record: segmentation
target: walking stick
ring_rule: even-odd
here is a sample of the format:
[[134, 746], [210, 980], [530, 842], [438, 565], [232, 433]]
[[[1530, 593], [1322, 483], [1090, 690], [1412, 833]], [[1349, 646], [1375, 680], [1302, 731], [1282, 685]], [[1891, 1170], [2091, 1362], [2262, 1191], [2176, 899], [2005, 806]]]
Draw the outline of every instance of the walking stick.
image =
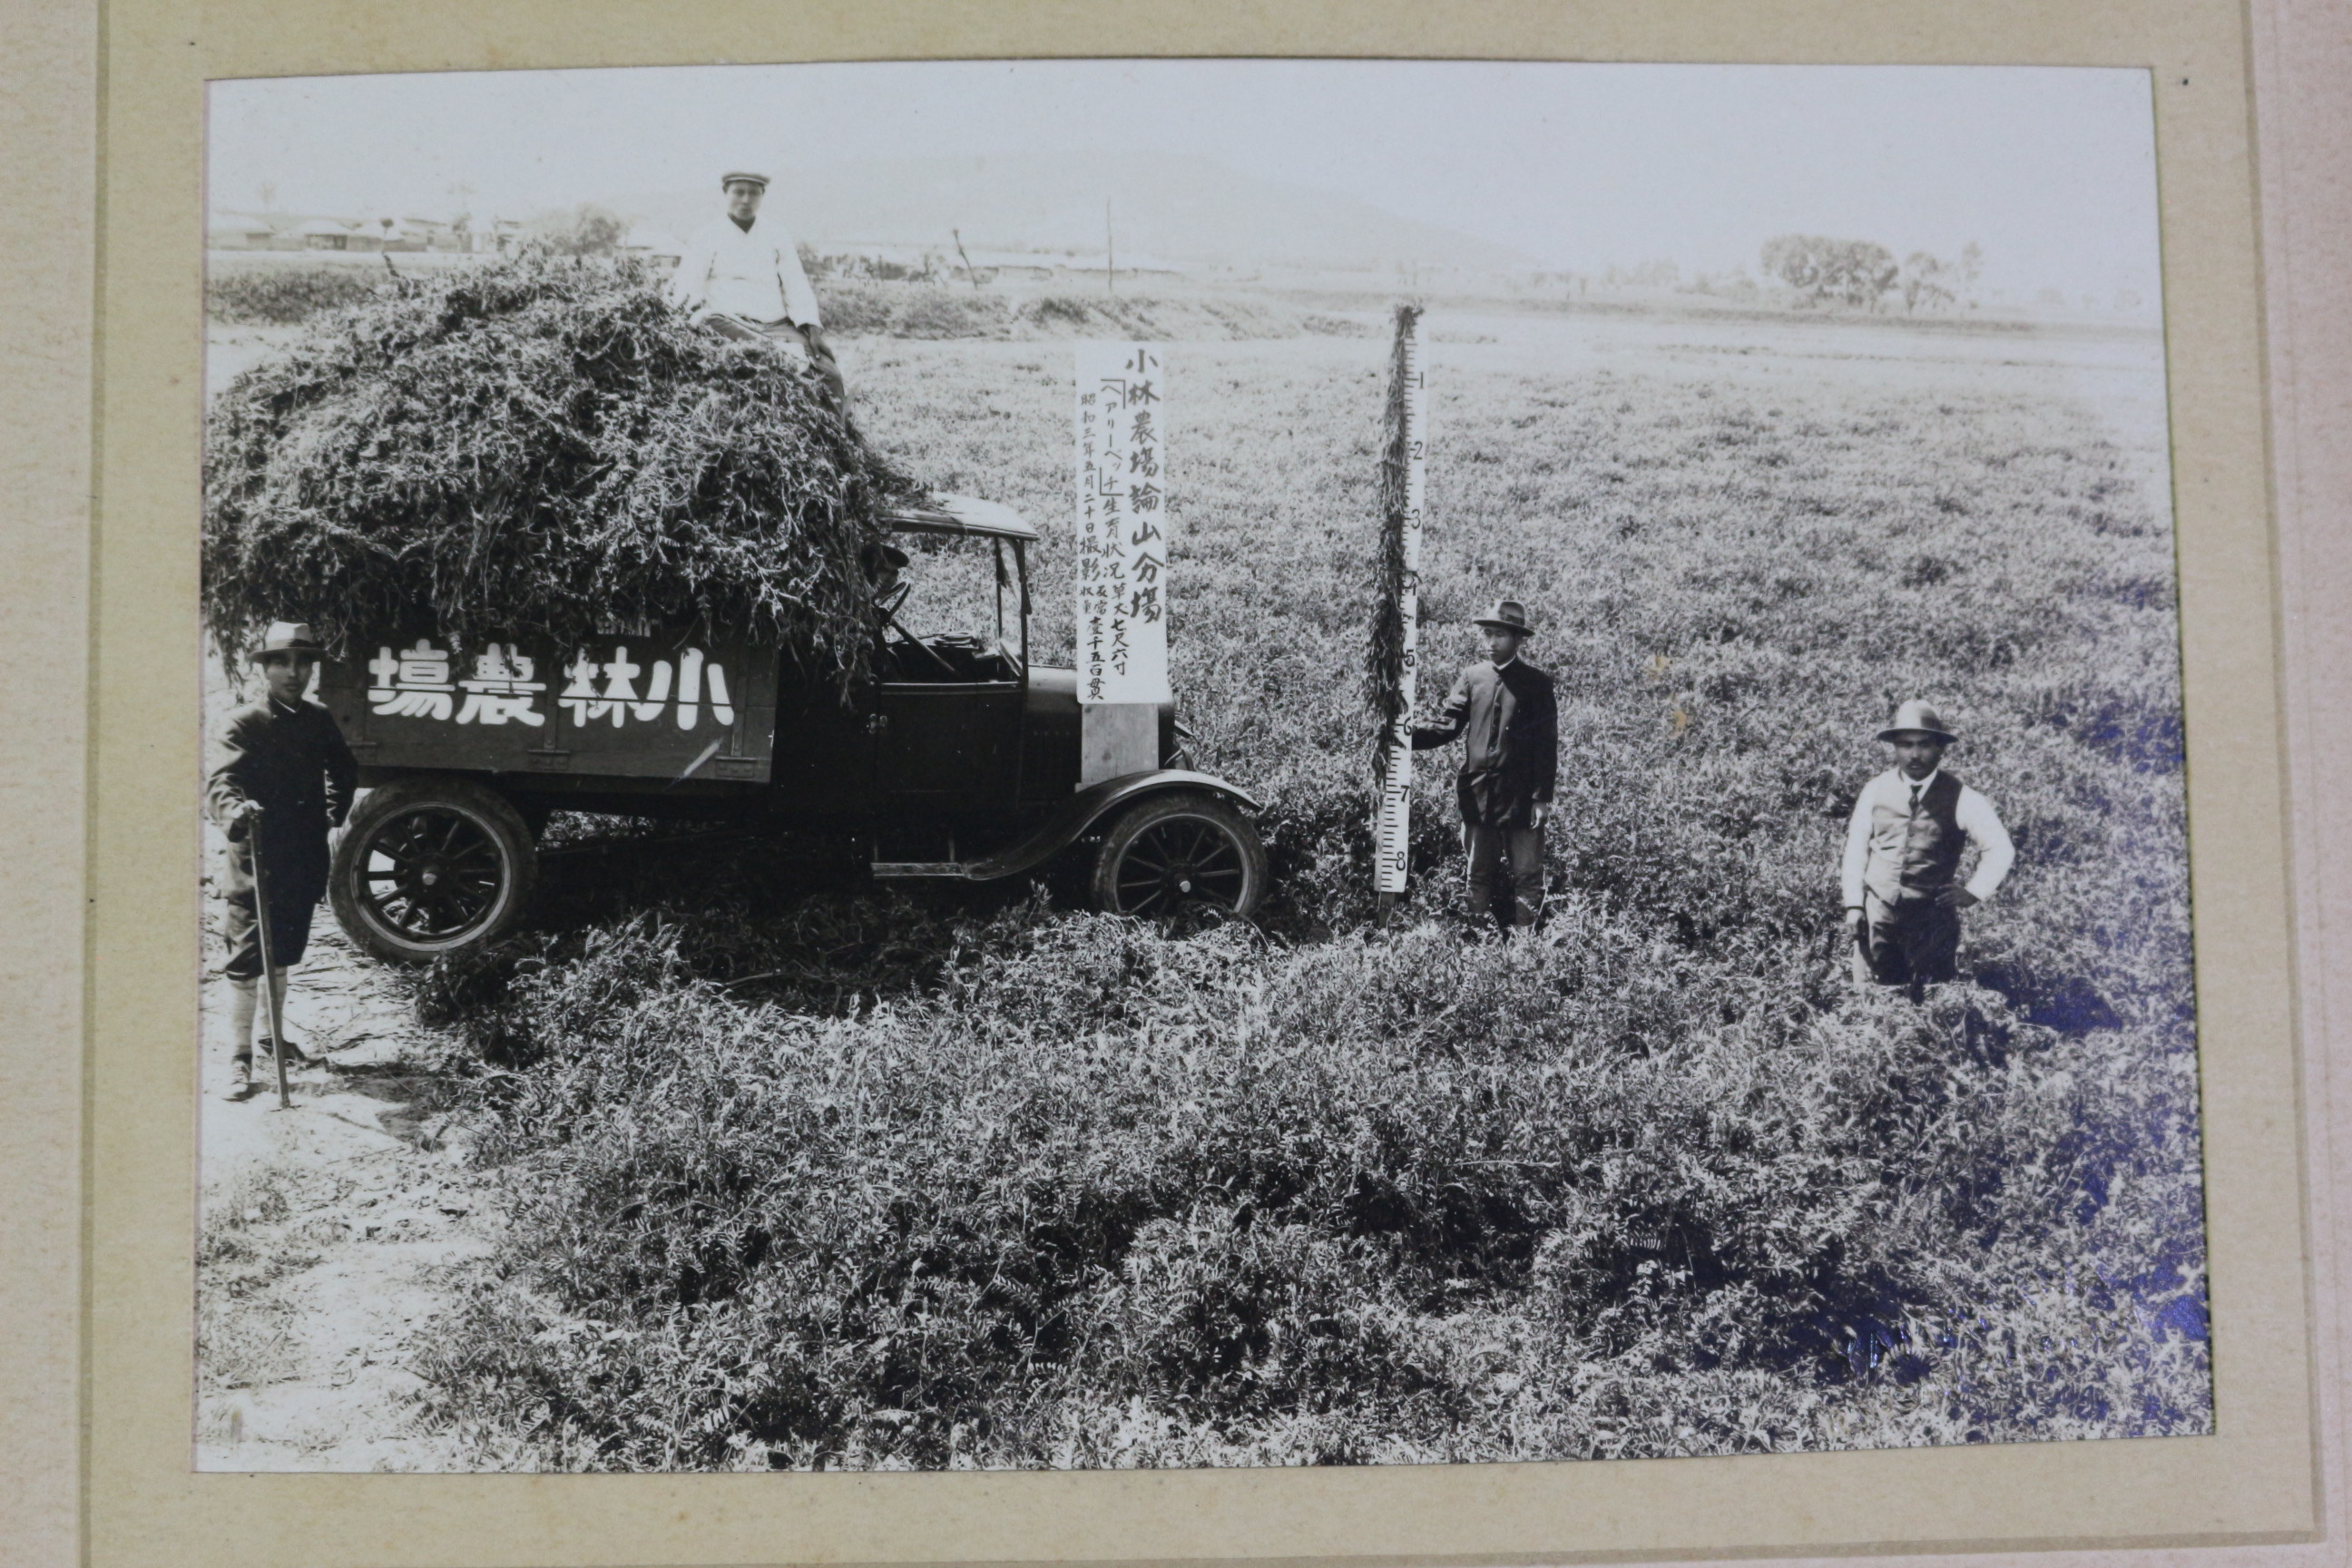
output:
[[291, 1109], [286, 1066], [287, 1047], [281, 1005], [271, 950], [269, 914], [261, 850], [260, 811], [257, 809], [248, 823], [248, 850], [253, 872], [256, 925], [262, 971], [261, 980], [270, 1023], [276, 1082], [280, 1110]]

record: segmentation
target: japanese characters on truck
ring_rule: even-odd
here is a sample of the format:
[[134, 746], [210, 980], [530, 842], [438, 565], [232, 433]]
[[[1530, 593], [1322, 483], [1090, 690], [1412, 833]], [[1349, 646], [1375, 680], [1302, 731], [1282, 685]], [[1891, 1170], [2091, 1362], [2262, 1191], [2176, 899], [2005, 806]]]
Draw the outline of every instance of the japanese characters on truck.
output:
[[717, 647], [692, 636], [640, 628], [598, 636], [566, 653], [527, 638], [494, 640], [466, 647], [430, 632], [361, 638], [349, 661], [330, 661], [321, 693], [367, 757], [387, 764], [765, 779], [772, 742], [775, 654], [745, 646]]

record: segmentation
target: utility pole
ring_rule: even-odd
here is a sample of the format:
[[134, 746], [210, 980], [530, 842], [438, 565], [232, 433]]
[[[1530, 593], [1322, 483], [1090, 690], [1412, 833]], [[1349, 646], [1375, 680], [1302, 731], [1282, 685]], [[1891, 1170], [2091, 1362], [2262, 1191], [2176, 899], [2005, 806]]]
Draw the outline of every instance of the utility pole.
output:
[[470, 253], [474, 248], [470, 206], [475, 189], [469, 183], [460, 181], [448, 185], [447, 193], [457, 199], [459, 209], [451, 221], [450, 227], [453, 237], [460, 250]]
[[980, 289], [981, 285], [961, 239], [959, 228], [951, 227], [951, 235], [966, 271], [968, 279], [977, 292]]

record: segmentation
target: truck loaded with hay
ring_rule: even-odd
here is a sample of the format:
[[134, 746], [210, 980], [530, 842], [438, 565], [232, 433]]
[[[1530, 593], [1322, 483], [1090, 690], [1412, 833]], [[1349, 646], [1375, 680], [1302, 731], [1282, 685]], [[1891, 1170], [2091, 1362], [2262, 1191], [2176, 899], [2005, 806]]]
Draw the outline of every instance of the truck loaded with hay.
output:
[[523, 920], [533, 884], [535, 837], [560, 809], [823, 829], [858, 836], [878, 877], [1008, 878], [1076, 859], [1097, 907], [1150, 917], [1247, 915], [1265, 891], [1265, 859], [1240, 789], [1184, 767], [1171, 709], [1161, 712], [1160, 767], [1081, 785], [1076, 675], [1030, 664], [1030, 526], [1004, 506], [926, 493], [872, 451], [805, 365], [691, 326], [635, 264], [527, 258], [410, 282], [319, 322], [302, 341], [225, 389], [207, 423], [204, 582], [208, 626], [226, 658], [271, 619], [309, 620], [329, 642], [320, 692], [361, 760], [363, 795], [336, 855], [330, 898], [348, 934], [380, 957], [421, 960], [495, 942]]

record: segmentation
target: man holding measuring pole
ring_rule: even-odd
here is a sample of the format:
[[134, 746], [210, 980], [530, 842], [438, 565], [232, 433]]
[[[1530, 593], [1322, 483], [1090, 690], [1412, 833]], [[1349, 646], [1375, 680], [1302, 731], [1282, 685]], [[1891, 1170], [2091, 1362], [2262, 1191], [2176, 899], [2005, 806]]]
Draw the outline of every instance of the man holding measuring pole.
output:
[[253, 657], [268, 686], [264, 699], [232, 713], [221, 741], [222, 759], [207, 777], [206, 810], [230, 840], [226, 934], [230, 954], [224, 970], [233, 987], [232, 1033], [234, 1079], [229, 1099], [250, 1097], [253, 1036], [260, 980], [268, 970], [270, 1046], [282, 1084], [284, 1068], [306, 1059], [285, 1037], [282, 1016], [287, 971], [304, 955], [313, 910], [326, 891], [330, 862], [329, 835], [349, 814], [357, 778], [357, 763], [331, 713], [304, 697], [323, 650], [308, 626], [281, 622], [271, 625]]
[[[1457, 778], [1457, 796], [1465, 825], [1469, 916], [1475, 923], [1494, 913], [1506, 934], [1535, 926], [1543, 900], [1543, 829], [1551, 814], [1558, 770], [1557, 708], [1554, 678], [1518, 658], [1533, 629], [1522, 603], [1506, 597], [1475, 621], [1489, 660], [1465, 668], [1440, 710], [1436, 723], [1413, 729], [1411, 744], [1415, 751], [1464, 742], [1465, 753]], [[1507, 922], [1495, 907], [1497, 875], [1507, 861], [1512, 903]]]

